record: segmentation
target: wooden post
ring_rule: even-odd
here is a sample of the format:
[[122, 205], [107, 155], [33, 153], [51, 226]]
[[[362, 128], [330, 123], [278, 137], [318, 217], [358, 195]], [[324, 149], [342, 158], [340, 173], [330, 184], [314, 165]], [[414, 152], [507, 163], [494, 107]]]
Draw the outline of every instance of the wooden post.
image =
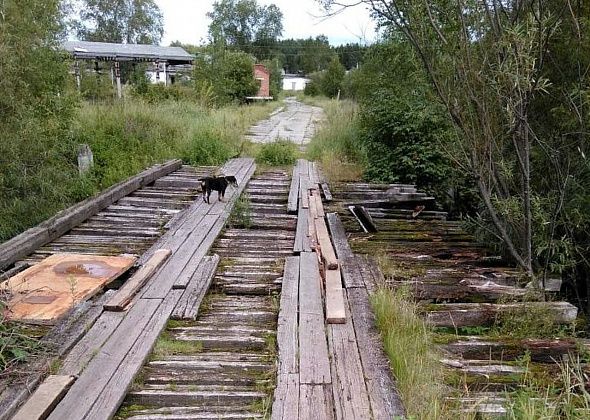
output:
[[156, 83], [158, 83], [160, 79], [160, 74], [159, 69], [160, 71], [159, 64], [159, 60], [156, 60], [154, 64], [155, 64], [155, 71]]
[[81, 176], [88, 172], [93, 166], [93, 154], [88, 144], [80, 144], [78, 151], [78, 165], [79, 173]]
[[115, 66], [114, 64], [115, 70], [115, 74], [117, 86], [117, 95], [120, 100], [122, 97], [121, 81], [120, 76], [120, 69], [119, 62], [117, 61], [115, 61]]
[[81, 90], [81, 81], [80, 68], [80, 64], [78, 60], [77, 59], [74, 63], [74, 70], [76, 81], [77, 88], [80, 93]]
[[164, 62], [164, 85], [167, 86], [168, 84], [168, 62]]

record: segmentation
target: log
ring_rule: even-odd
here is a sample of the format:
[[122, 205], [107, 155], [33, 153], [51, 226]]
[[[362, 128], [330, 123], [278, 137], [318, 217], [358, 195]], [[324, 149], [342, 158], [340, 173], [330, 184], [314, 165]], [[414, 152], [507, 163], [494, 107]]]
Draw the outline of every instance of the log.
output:
[[104, 309], [108, 311], [123, 311], [135, 295], [145, 284], [156, 271], [166, 260], [171, 255], [171, 251], [167, 249], [158, 249], [153, 255], [118, 291], [109, 302], [104, 305]]
[[553, 317], [555, 322], [561, 324], [567, 324], [575, 321], [577, 314], [577, 308], [569, 303], [565, 302], [529, 302], [525, 303], [498, 304], [480, 303], [446, 304], [437, 305], [433, 305], [426, 310], [426, 318], [433, 326], [441, 327], [490, 326], [496, 321], [497, 315], [508, 312], [515, 311], [517, 312], [531, 310], [536, 310]]
[[134, 191], [180, 168], [182, 163], [180, 160], [172, 160], [160, 165], [156, 165], [127, 180], [118, 183], [96, 196], [85, 200], [60, 212], [55, 216], [0, 245], [0, 271], [44, 245], [59, 237], [91, 216]]
[[565, 356], [578, 354], [577, 342], [573, 339], [503, 339], [490, 337], [474, 336], [461, 336], [460, 339], [455, 340], [441, 346], [448, 353], [465, 359], [488, 360], [498, 360], [511, 361], [521, 359], [525, 354], [529, 354], [532, 362], [553, 364], [561, 362]]
[[75, 376], [51, 375], [45, 379], [24, 405], [23, 405], [12, 419], [15, 420], [40, 420], [45, 419], [65, 394], [75, 380]]

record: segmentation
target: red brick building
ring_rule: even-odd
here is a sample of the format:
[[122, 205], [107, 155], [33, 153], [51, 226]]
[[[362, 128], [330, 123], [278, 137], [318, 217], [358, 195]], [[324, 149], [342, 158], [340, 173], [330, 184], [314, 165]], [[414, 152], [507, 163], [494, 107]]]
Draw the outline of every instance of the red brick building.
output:
[[266, 98], [270, 97], [270, 73], [268, 69], [264, 65], [260, 64], [255, 64], [254, 71], [254, 75], [255, 79], [259, 82], [259, 89], [256, 96], [262, 98]]

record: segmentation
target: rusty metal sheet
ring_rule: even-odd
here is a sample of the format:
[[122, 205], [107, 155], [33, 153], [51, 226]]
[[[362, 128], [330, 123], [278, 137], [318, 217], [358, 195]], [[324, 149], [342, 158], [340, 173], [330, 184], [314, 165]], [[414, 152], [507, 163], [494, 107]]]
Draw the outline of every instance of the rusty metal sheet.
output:
[[53, 324], [77, 304], [88, 299], [97, 293], [107, 284], [111, 282], [130, 268], [137, 258], [129, 256], [121, 256], [117, 257], [76, 254], [54, 254], [37, 264], [14, 276], [0, 284], [0, 292], [8, 297], [4, 315], [11, 319], [38, 324]]

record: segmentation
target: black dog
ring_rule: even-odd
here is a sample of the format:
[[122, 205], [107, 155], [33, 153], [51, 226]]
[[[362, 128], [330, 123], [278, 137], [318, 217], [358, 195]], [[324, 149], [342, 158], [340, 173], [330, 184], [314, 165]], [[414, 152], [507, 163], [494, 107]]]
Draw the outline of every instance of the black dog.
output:
[[218, 192], [218, 200], [223, 202], [225, 191], [228, 185], [231, 185], [235, 187], [238, 185], [235, 176], [221, 176], [219, 177], [208, 177], [200, 179], [203, 193], [203, 198], [204, 202], [210, 204], [210, 196], [213, 190]]

